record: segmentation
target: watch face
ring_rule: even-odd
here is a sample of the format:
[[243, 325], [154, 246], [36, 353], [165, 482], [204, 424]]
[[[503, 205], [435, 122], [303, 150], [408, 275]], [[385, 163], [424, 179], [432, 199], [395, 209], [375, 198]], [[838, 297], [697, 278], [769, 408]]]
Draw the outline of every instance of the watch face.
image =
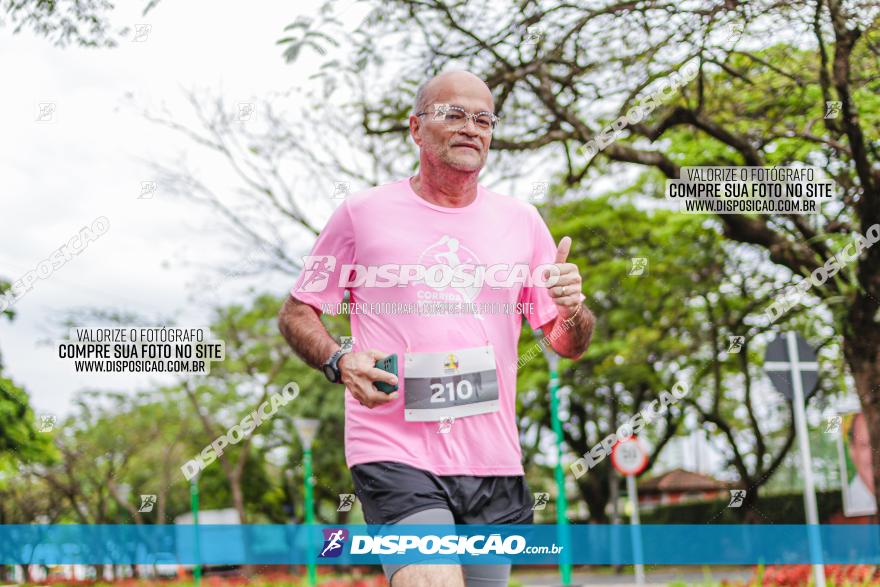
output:
[[328, 365], [323, 365], [323, 371], [325, 375], [330, 382], [335, 383], [336, 381], [336, 373], [332, 366]]

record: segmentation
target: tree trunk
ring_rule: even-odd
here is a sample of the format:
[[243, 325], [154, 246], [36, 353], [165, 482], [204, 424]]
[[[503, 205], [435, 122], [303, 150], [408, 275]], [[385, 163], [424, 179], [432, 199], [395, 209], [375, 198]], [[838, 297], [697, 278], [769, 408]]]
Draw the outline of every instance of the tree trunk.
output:
[[238, 514], [240, 523], [245, 525], [247, 522], [243, 494], [241, 487], [241, 476], [237, 475], [229, 479], [231, 493], [232, 495], [234, 507]]
[[737, 511], [738, 516], [746, 523], [751, 524], [755, 524], [770, 523], [760, 511], [755, 507], [758, 503], [760, 486], [750, 479], [744, 479], [743, 481], [747, 488], [741, 507]]
[[578, 482], [578, 486], [585, 501], [590, 514], [590, 523], [607, 524], [609, 520], [606, 511], [609, 500], [607, 467], [593, 469], [589, 472], [584, 479]]

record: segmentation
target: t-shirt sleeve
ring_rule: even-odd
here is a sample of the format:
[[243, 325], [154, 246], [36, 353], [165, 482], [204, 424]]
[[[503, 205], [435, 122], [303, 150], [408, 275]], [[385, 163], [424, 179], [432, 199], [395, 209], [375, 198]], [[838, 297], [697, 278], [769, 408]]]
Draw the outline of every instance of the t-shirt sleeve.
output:
[[309, 255], [303, 257], [303, 268], [290, 294], [297, 299], [314, 307], [323, 312], [335, 314], [335, 306], [343, 301], [346, 286], [341, 284], [349, 283], [347, 278], [340, 279], [343, 268], [354, 264], [356, 254], [354, 228], [348, 200], [346, 200], [334, 211], [326, 225], [320, 233]]
[[[524, 305], [524, 314], [528, 320], [531, 327], [537, 329], [558, 316], [559, 312], [546, 287], [539, 284], [532, 284], [523, 288], [520, 294], [520, 300]], [[530, 267], [530, 274], [534, 275], [535, 268], [543, 264], [554, 264], [557, 247], [549, 230], [535, 207], [531, 206], [532, 242], [532, 256], [529, 263]]]

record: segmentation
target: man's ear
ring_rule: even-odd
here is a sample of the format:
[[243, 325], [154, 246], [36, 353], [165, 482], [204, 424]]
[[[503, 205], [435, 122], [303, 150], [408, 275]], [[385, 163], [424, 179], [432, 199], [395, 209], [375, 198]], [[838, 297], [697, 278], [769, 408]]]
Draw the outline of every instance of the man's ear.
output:
[[412, 115], [409, 120], [410, 132], [411, 137], [416, 145], [421, 145], [421, 139], [420, 135], [421, 125], [421, 120], [419, 117]]

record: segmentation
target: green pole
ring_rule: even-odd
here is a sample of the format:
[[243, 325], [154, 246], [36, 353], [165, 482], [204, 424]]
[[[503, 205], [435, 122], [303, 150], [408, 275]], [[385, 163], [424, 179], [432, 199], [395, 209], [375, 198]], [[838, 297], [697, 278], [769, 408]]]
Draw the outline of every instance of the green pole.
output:
[[196, 558], [193, 574], [194, 582], [197, 587], [201, 584], [201, 580], [200, 549], [198, 521], [199, 503], [198, 476], [196, 475], [191, 480], [190, 490], [191, 496], [191, 507], [193, 515], [194, 539], [194, 546]]
[[548, 360], [550, 367], [550, 395], [552, 426], [555, 433], [557, 454], [555, 470], [555, 477], [557, 488], [557, 533], [560, 544], [563, 548], [560, 559], [560, 573], [563, 585], [570, 585], [572, 566], [570, 562], [570, 544], [568, 540], [567, 499], [565, 489], [565, 482], [562, 464], [563, 449], [562, 445], [564, 438], [559, 413], [559, 403], [558, 396], [559, 380], [557, 367], [559, 358], [553, 355], [552, 360]]
[[[312, 453], [310, 448], [304, 449], [304, 461], [305, 477], [304, 481], [305, 487], [305, 520], [307, 525], [314, 525], [314, 510], [312, 476]], [[317, 583], [316, 567], [314, 563], [309, 563], [308, 568], [308, 574], [309, 586], [316, 587]], [[309, 547], [309, 557], [313, 551]], [[307, 536], [311, 536], [311, 532], [309, 529]]]

